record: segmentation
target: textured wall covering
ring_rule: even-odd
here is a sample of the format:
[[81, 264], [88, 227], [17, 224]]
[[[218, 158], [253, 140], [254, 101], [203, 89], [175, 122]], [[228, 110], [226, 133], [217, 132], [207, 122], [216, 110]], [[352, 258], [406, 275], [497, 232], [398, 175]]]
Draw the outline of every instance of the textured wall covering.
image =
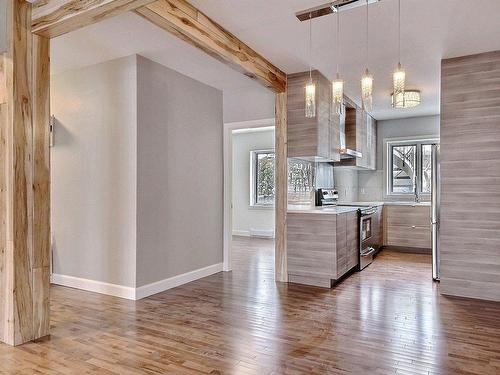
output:
[[500, 51], [445, 60], [442, 61], [441, 120], [441, 162], [442, 184], [441, 213], [441, 292], [447, 294], [500, 301], [500, 88]]

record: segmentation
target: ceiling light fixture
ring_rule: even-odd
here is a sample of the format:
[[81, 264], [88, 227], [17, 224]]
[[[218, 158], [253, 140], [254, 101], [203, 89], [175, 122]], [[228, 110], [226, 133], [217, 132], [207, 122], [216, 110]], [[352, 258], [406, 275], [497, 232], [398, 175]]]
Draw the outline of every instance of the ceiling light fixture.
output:
[[315, 98], [316, 88], [314, 83], [312, 79], [312, 14], [310, 14], [309, 21], [309, 81], [305, 88], [305, 118], [314, 118], [316, 115], [316, 102]]
[[[310, 16], [314, 19], [315, 18], [324, 16], [339, 11], [344, 11], [354, 9], [358, 7], [364, 6], [366, 0], [335, 0], [324, 4], [300, 11], [296, 13], [296, 17], [301, 21], [308, 21]], [[381, 0], [367, 0], [371, 3], [375, 3]]]
[[[405, 84], [406, 76], [405, 71], [402, 67], [401, 62], [401, 0], [398, 0], [398, 64], [396, 69], [393, 74], [393, 95], [403, 100], [403, 107], [404, 109], [405, 94], [404, 96], [405, 90]], [[395, 102], [393, 100], [393, 108], [402, 108], [395, 106]]]
[[404, 93], [397, 94], [395, 95], [394, 91], [391, 95], [391, 101], [394, 108], [402, 109], [407, 108], [412, 108], [417, 106], [421, 104], [421, 94], [420, 90], [405, 90]]
[[335, 109], [335, 113], [342, 114], [343, 108], [344, 83], [344, 81], [340, 77], [339, 71], [340, 57], [340, 16], [338, 11], [335, 11], [336, 15], [337, 32], [336, 33], [337, 53], [336, 59], [337, 57], [336, 78], [332, 82], [332, 94], [333, 108]]
[[[373, 108], [373, 77], [370, 73], [367, 67], [366, 68], [365, 73], [362, 77], [361, 82], [361, 92], [362, 106], [363, 110], [367, 112], [371, 112]], [[369, 2], [370, 1], [366, 0], [366, 67], [368, 64], [368, 60], [369, 52], [368, 54], [369, 36], [369, 15], [368, 10]]]

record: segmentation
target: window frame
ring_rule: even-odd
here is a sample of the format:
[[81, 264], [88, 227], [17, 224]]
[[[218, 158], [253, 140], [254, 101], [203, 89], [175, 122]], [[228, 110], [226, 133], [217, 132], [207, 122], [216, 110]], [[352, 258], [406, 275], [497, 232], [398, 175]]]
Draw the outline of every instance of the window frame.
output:
[[432, 193], [422, 192], [422, 182], [423, 177], [422, 173], [423, 157], [422, 146], [425, 145], [439, 144], [439, 136], [423, 136], [419, 137], [407, 137], [384, 139], [385, 146], [384, 149], [384, 164], [385, 180], [384, 195], [386, 199], [397, 198], [409, 198], [414, 196], [414, 192], [405, 193], [397, 192], [393, 192], [393, 155], [392, 151], [393, 147], [404, 146], [416, 146], [416, 153], [415, 157], [417, 174], [416, 183], [418, 194], [425, 200], [429, 200]]
[[258, 203], [257, 193], [257, 189], [258, 177], [257, 178], [258, 168], [257, 164], [258, 162], [258, 154], [275, 154], [275, 149], [261, 149], [257, 150], [250, 150], [250, 193], [249, 206], [253, 208], [274, 208], [275, 204], [275, 198], [272, 203]]

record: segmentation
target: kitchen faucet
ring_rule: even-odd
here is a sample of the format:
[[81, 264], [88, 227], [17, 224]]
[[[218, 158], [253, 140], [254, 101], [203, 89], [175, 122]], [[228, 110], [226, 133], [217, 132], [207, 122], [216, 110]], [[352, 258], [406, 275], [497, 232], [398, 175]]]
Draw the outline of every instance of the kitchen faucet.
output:
[[419, 194], [418, 192], [416, 180], [416, 176], [414, 179], [414, 195], [415, 203], [420, 203], [421, 199]]

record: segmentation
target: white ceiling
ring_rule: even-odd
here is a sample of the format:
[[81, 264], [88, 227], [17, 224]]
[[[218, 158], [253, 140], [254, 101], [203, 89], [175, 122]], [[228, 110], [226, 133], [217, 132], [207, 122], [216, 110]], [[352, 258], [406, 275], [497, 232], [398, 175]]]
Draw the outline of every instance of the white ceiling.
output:
[[[391, 73], [397, 63], [397, 0], [383, 0], [370, 6], [370, 53], [368, 66], [375, 78], [374, 107], [373, 116], [378, 119], [390, 119], [435, 114], [439, 113], [440, 59], [500, 49], [500, 0], [402, 0], [402, 61], [407, 73], [407, 87], [421, 89], [423, 101], [419, 107], [406, 110], [395, 110], [390, 107]], [[200, 81], [223, 90], [239, 89], [257, 84], [193, 47], [181, 41], [132, 13], [128, 13], [55, 39], [52, 44], [52, 68], [54, 73], [138, 53]], [[301, 72], [308, 69], [308, 24], [299, 22], [295, 16], [295, 12], [325, 3], [325, 0], [190, 0], [193, 4], [287, 73]], [[341, 73], [346, 81], [346, 94], [359, 103], [359, 80], [365, 66], [365, 9], [361, 7], [341, 13], [342, 37]], [[332, 79], [336, 64], [334, 31], [336, 26], [334, 14], [313, 20], [313, 66]]]

